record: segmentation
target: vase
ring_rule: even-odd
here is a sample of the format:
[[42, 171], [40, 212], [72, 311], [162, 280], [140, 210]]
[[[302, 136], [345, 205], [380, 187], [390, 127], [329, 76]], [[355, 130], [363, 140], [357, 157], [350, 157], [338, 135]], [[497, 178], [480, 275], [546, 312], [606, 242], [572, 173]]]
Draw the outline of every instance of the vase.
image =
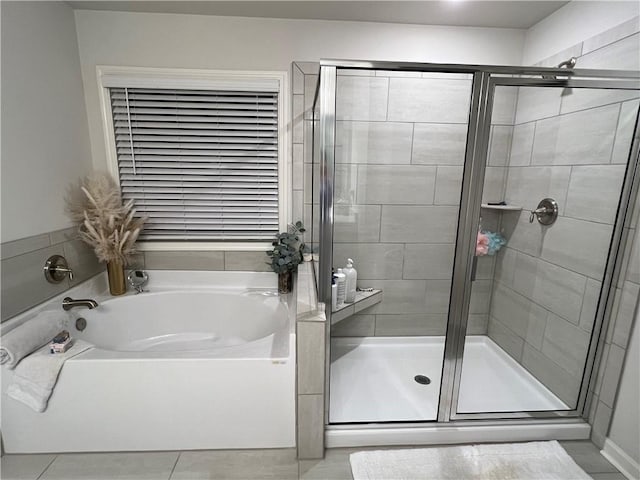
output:
[[278, 293], [283, 294], [291, 293], [293, 285], [293, 271], [286, 271], [288, 272], [278, 273]]
[[122, 262], [115, 261], [107, 262], [107, 268], [109, 288], [111, 295], [123, 295], [126, 291], [126, 284], [125, 279], [124, 266]]

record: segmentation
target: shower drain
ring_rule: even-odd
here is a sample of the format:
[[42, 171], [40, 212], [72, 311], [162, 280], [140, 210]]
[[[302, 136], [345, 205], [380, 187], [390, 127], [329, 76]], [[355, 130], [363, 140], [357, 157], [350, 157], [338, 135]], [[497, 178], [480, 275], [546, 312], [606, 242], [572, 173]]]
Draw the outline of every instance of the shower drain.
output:
[[414, 378], [414, 380], [418, 383], [423, 385], [427, 385], [431, 383], [431, 379], [429, 377], [422, 375], [416, 375]]

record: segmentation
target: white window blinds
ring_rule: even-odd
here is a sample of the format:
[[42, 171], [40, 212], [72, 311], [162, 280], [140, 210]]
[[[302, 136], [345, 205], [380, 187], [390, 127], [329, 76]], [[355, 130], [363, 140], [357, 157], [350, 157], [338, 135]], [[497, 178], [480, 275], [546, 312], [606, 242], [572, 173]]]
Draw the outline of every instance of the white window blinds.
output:
[[278, 93], [271, 91], [214, 91], [181, 89], [109, 88], [114, 128], [120, 184], [124, 200], [134, 199], [137, 211], [149, 217], [140, 238], [147, 241], [271, 241], [278, 230]]

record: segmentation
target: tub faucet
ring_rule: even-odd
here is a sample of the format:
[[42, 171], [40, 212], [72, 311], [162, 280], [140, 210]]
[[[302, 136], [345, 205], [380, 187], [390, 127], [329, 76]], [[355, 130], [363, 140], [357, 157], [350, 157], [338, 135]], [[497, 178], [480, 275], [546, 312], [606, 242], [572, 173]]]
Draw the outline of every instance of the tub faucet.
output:
[[75, 300], [70, 297], [64, 297], [62, 304], [62, 308], [67, 311], [75, 307], [86, 307], [90, 309], [98, 308], [98, 304], [95, 300], [89, 299], [77, 299]]

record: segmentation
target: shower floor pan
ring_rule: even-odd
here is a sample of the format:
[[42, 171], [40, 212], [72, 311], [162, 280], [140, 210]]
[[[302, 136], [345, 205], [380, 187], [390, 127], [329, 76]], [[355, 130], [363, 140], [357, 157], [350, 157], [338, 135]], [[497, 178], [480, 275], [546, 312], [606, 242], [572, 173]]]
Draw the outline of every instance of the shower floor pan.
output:
[[[436, 420], [444, 346], [444, 337], [336, 337], [331, 339], [330, 423]], [[568, 410], [566, 405], [487, 336], [468, 336], [465, 343], [464, 360], [458, 407], [460, 413], [555, 410]]]

